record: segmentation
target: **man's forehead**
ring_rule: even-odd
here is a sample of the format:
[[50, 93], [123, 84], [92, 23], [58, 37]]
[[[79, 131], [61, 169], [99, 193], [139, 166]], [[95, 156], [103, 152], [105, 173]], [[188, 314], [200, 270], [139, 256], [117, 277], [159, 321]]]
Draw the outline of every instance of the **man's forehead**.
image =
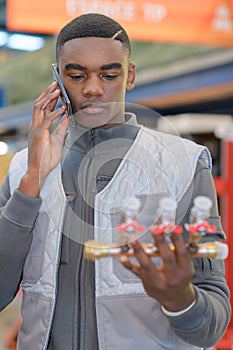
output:
[[94, 55], [99, 54], [106, 55], [110, 55], [112, 52], [112, 55], [121, 55], [128, 56], [128, 52], [127, 51], [124, 47], [122, 43], [118, 40], [110, 38], [88, 37], [83, 37], [85, 38], [80, 38], [72, 39], [68, 41], [66, 41], [60, 52], [60, 55], [68, 54], [68, 53], [72, 54], [77, 53], [86, 53]]
[[128, 55], [121, 42], [114, 39], [108, 38], [104, 38], [86, 37], [84, 38], [79, 38], [70, 40], [66, 42], [60, 53], [59, 57], [59, 61], [61, 61], [65, 64], [72, 63], [77, 63], [86, 67], [90, 64], [94, 63], [100, 67], [104, 65], [109, 64], [115, 62], [123, 64], [128, 60]]

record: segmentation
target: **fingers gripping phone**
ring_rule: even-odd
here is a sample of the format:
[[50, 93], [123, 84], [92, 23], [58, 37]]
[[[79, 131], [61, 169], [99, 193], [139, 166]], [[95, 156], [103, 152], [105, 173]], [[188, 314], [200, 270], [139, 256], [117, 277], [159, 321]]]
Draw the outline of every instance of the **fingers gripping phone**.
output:
[[61, 79], [58, 68], [57, 63], [53, 63], [52, 66], [52, 71], [54, 79], [58, 84], [59, 87], [61, 91], [60, 99], [61, 97], [62, 104], [66, 106], [66, 109], [70, 123], [71, 127], [75, 127], [75, 125], [73, 117], [73, 113], [71, 103], [67, 93]]

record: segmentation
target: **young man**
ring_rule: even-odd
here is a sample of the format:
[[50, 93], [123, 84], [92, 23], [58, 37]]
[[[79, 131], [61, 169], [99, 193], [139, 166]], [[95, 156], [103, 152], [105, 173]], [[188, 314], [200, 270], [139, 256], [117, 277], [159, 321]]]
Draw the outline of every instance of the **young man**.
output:
[[[3, 309], [14, 297], [21, 282], [23, 291], [22, 324], [18, 339], [18, 349], [78, 350], [116, 350], [199, 349], [213, 345], [222, 337], [229, 321], [230, 313], [229, 293], [224, 277], [223, 261], [202, 258], [192, 259], [186, 248], [184, 239], [179, 235], [171, 235], [175, 250], [171, 252], [164, 235], [150, 237], [149, 228], [154, 222], [159, 199], [170, 196], [178, 202], [176, 223], [182, 225], [187, 222], [194, 198], [200, 194], [210, 197], [213, 202], [210, 219], [217, 227], [217, 234], [206, 239], [219, 239], [224, 238], [217, 210], [215, 191], [209, 167], [210, 162], [209, 153], [205, 148], [183, 139], [153, 131], [138, 125], [134, 115], [124, 112], [125, 92], [134, 88], [135, 66], [130, 60], [130, 44], [127, 34], [120, 25], [108, 17], [97, 14], [86, 14], [75, 19], [64, 27], [58, 36], [56, 53], [59, 71], [72, 105], [74, 127], [69, 127], [69, 121], [66, 115], [61, 119], [54, 134], [49, 132], [51, 124], [65, 112], [64, 108], [55, 109], [61, 90], [54, 81], [35, 102], [29, 134], [28, 148], [15, 156], [0, 193], [1, 214], [0, 219], [0, 277], [1, 281], [0, 304]], [[117, 241], [115, 228], [119, 221], [125, 199], [136, 197], [142, 202], [141, 219], [148, 232], [141, 238], [146, 242], [153, 239], [160, 252], [160, 258], [154, 261], [144, 251], [139, 240], [132, 241], [135, 257], [134, 262], [125, 256], [120, 259], [103, 259], [95, 263], [83, 258], [83, 243], [90, 239], [110, 242]]]

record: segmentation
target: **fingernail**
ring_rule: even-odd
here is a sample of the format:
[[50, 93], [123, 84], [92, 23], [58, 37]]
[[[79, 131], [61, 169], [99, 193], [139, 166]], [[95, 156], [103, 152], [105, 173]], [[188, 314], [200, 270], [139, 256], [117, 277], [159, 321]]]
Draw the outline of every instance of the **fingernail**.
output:
[[119, 257], [119, 260], [123, 263], [127, 261], [129, 259], [125, 256], [123, 255]]

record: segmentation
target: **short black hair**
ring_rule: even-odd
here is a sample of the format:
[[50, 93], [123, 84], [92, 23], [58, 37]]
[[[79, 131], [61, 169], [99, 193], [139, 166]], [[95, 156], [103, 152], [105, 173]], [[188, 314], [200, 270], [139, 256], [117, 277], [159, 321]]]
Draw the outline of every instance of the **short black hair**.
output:
[[111, 38], [117, 40], [121, 42], [123, 46], [130, 56], [131, 52], [131, 47], [129, 38], [126, 32], [122, 26], [117, 22], [111, 18], [107, 16], [101, 14], [95, 13], [88, 13], [77, 17], [63, 27], [58, 35], [57, 39], [56, 48], [56, 56], [58, 60], [60, 52], [66, 42], [73, 39], [79, 38], [90, 37], [107, 38]]

